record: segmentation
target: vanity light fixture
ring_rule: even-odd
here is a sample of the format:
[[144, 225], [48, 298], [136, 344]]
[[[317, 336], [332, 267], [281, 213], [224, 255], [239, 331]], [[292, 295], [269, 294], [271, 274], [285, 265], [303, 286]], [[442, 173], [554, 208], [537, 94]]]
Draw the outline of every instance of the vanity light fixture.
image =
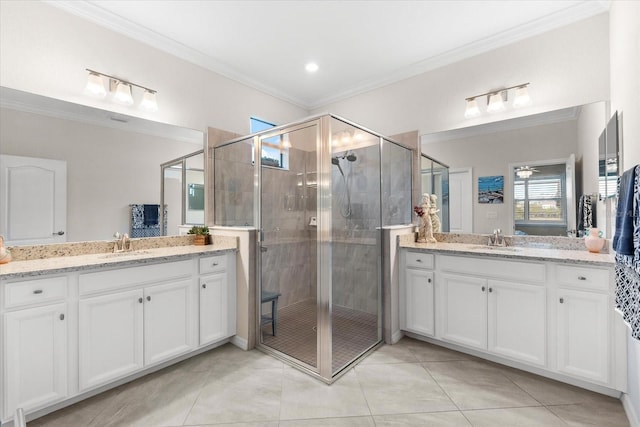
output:
[[102, 98], [106, 97], [107, 93], [104, 84], [104, 78], [108, 80], [109, 92], [113, 92], [113, 100], [125, 105], [132, 105], [134, 102], [132, 91], [132, 87], [136, 87], [144, 90], [139, 108], [149, 111], [157, 111], [158, 107], [156, 97], [156, 91], [152, 89], [106, 74], [89, 69], [85, 69], [89, 74], [85, 89], [85, 93]]
[[531, 83], [524, 83], [517, 85], [499, 89], [466, 98], [465, 118], [471, 118], [479, 116], [481, 113], [477, 99], [483, 97], [487, 96], [487, 112], [492, 113], [503, 111], [506, 107], [506, 103], [508, 99], [508, 91], [515, 88], [515, 93], [512, 106], [516, 108], [531, 104], [531, 99], [528, 93], [528, 85]]

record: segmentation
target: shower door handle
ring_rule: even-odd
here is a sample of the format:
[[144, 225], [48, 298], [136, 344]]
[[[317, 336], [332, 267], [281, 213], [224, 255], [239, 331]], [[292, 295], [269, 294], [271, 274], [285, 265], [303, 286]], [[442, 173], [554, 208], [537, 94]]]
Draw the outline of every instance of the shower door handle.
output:
[[261, 246], [260, 249], [261, 252], [267, 252], [268, 248], [264, 246]]

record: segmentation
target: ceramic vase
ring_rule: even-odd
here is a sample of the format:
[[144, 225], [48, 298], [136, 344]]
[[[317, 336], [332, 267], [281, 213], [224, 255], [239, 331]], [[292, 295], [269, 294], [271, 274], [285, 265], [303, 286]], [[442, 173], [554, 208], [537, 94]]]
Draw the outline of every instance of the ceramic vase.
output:
[[591, 228], [588, 233], [588, 234], [584, 239], [585, 245], [588, 251], [592, 253], [600, 253], [605, 243], [605, 239], [601, 237], [601, 234], [598, 228]]

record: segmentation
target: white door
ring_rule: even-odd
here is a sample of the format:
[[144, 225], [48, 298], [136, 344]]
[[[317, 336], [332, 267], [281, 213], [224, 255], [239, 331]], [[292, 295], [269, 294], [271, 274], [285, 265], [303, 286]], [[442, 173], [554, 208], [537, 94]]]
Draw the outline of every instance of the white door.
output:
[[434, 327], [434, 293], [433, 272], [416, 269], [407, 268], [405, 271], [405, 314], [404, 329], [421, 334], [426, 335], [433, 336], [435, 332]]
[[546, 288], [542, 286], [494, 281], [489, 280], [488, 285], [488, 347], [489, 351], [526, 362], [544, 366], [546, 361]]
[[466, 169], [451, 169], [449, 172], [449, 216], [450, 232], [455, 233], [473, 233], [473, 227], [472, 171], [470, 167]]
[[79, 378], [81, 391], [103, 384], [143, 368], [143, 291], [139, 289], [102, 296], [83, 299], [79, 301]]
[[195, 290], [195, 283], [190, 279], [178, 282], [145, 288], [144, 318], [145, 366], [169, 359], [186, 352], [196, 347], [196, 335]]
[[3, 419], [11, 418], [19, 406], [26, 411], [46, 406], [66, 398], [68, 394], [67, 377], [67, 325], [68, 321], [65, 317], [67, 310], [66, 302], [47, 306], [16, 311], [5, 314], [5, 327], [6, 339], [3, 353], [6, 368], [5, 372], [4, 409]]
[[487, 345], [487, 280], [478, 278], [453, 275], [442, 275], [441, 305], [442, 309], [442, 337], [446, 340], [477, 348], [486, 349]]
[[66, 177], [66, 161], [5, 155], [0, 155], [0, 234], [4, 236], [6, 245], [28, 245], [66, 242], [66, 196], [67, 192]]
[[200, 346], [208, 344], [229, 336], [229, 329], [227, 311], [228, 303], [227, 274], [217, 274], [200, 278]]
[[609, 296], [604, 294], [565, 289], [559, 289], [557, 305], [558, 311], [558, 369], [569, 374], [608, 384], [609, 352], [608, 338], [609, 324]]

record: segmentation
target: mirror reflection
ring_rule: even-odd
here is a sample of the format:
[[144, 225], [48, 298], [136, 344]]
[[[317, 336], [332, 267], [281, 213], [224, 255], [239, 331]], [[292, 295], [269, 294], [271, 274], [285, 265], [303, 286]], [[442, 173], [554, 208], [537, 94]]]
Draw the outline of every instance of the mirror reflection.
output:
[[[54, 202], [49, 205], [65, 205], [66, 214], [42, 209], [48, 196], [35, 192], [33, 196], [12, 202], [4, 200], [0, 203], [0, 233], [7, 237], [7, 244], [11, 245], [112, 239], [115, 232], [131, 233], [134, 216], [132, 205], [160, 205], [161, 193], [160, 165], [171, 159], [176, 159], [203, 148], [204, 136], [203, 132], [132, 117], [6, 88], [0, 88], [0, 156], [26, 158], [31, 162], [54, 161], [64, 164], [66, 168], [66, 201]], [[191, 198], [185, 201], [187, 206], [198, 207], [201, 202], [204, 163], [202, 157], [194, 158], [195, 166], [190, 164]], [[176, 222], [176, 227], [167, 228], [167, 234], [178, 234], [177, 222], [183, 223], [182, 200], [166, 203], [167, 220]], [[141, 212], [141, 221], [154, 222], [154, 216]], [[3, 171], [3, 181], [13, 183], [24, 180], [5, 180], [12, 172]], [[58, 229], [56, 216], [63, 216], [66, 224]], [[31, 223], [21, 223], [27, 217]], [[0, 196], [5, 197], [9, 192], [5, 191]], [[191, 179], [199, 173], [202, 177]], [[28, 214], [20, 214], [20, 209]]]
[[[576, 236], [577, 202], [583, 194], [592, 194], [598, 192], [598, 137], [607, 123], [608, 102], [599, 102], [539, 114], [421, 136], [421, 152], [449, 165], [451, 231], [488, 234], [499, 228], [505, 234], [522, 234]], [[504, 185], [503, 198], [495, 203], [480, 203], [478, 181], [491, 177], [502, 177]], [[542, 171], [556, 164], [555, 189], [532, 186], [533, 180], [542, 179]], [[529, 177], [531, 188], [516, 175], [516, 170], [527, 166], [539, 170]], [[549, 210], [545, 214], [536, 211], [544, 208]], [[597, 206], [605, 217], [605, 208]]]

